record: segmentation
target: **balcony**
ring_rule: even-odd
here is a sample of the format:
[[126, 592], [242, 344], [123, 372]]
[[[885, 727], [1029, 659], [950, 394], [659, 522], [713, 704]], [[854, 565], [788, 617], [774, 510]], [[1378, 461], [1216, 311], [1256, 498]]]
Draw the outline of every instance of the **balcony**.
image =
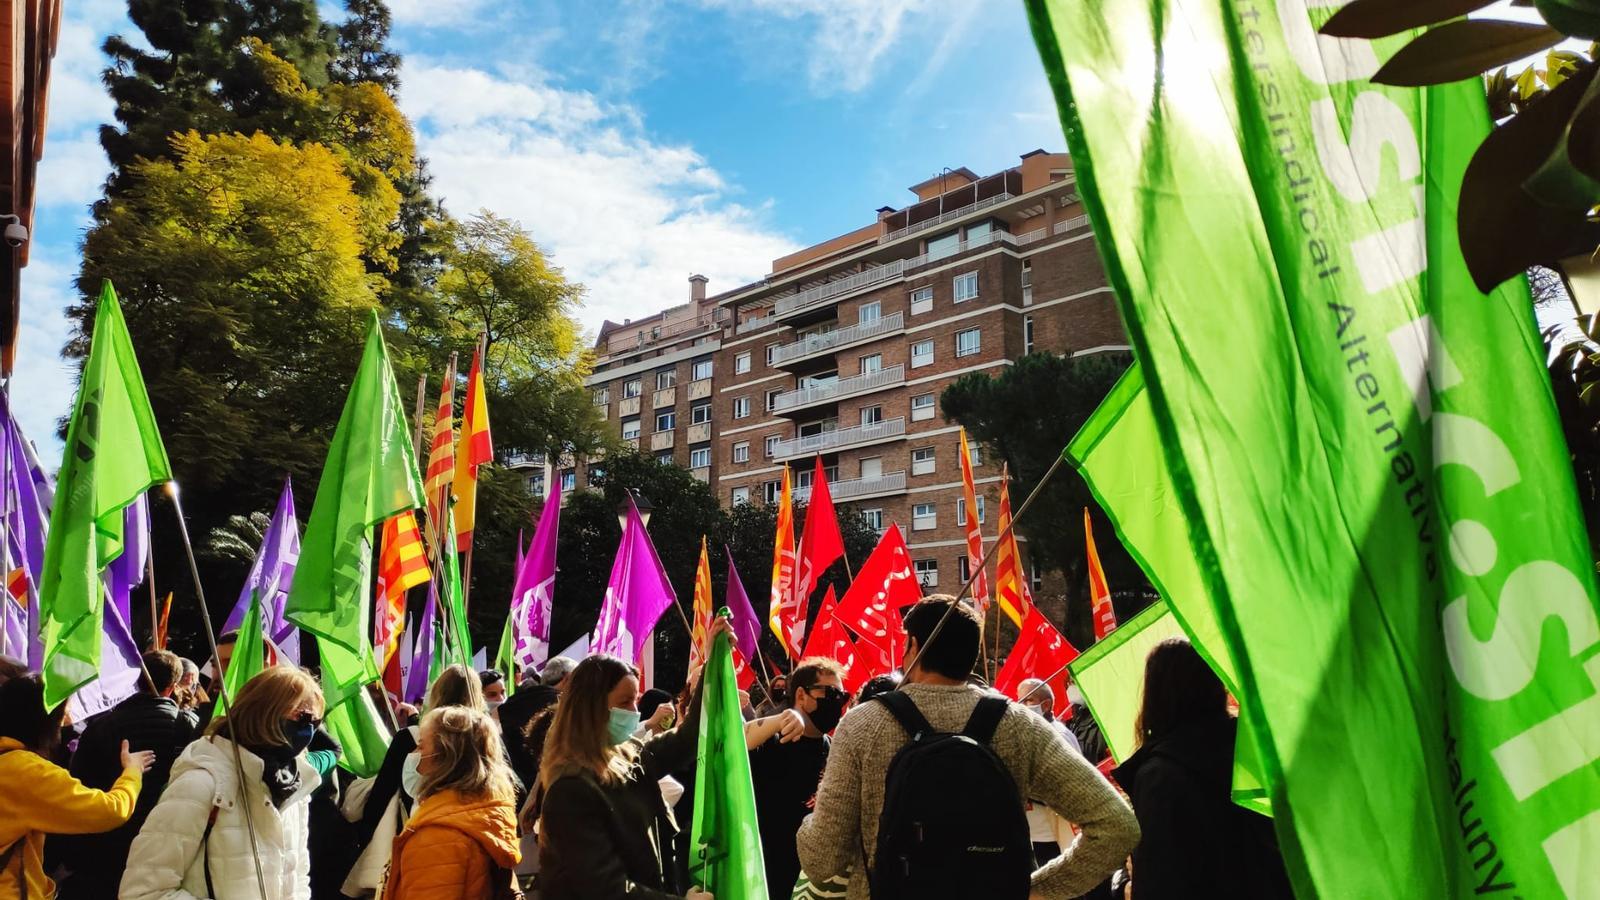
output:
[[622, 328], [618, 328], [615, 336], [607, 342], [605, 353], [611, 355], [631, 352], [663, 342], [672, 342], [702, 332], [706, 332], [721, 329], [715, 315], [686, 320], [670, 325], [654, 325], [647, 328], [640, 327], [642, 323], [632, 323], [623, 327], [635, 329], [636, 334], [625, 336], [621, 334]]
[[652, 408], [658, 408], [672, 406], [676, 404], [676, 386], [655, 390], [652, 395]]
[[688, 427], [687, 436], [688, 443], [694, 444], [707, 442], [711, 440], [711, 422], [703, 422], [705, 423], [692, 424]]
[[691, 470], [691, 475], [697, 480], [703, 483], [708, 483], [710, 475], [710, 466], [696, 467]]
[[793, 343], [780, 346], [773, 351], [772, 365], [783, 365], [799, 361], [811, 356], [835, 350], [901, 330], [904, 321], [902, 313], [895, 313], [876, 320], [836, 329], [825, 333], [807, 336]]
[[1008, 244], [1014, 246], [1018, 243], [1017, 237], [1006, 231], [993, 230], [984, 235], [969, 241], [964, 241], [940, 253], [919, 255], [908, 259], [898, 260], [780, 298], [775, 302], [773, 317], [780, 318], [792, 316], [830, 304], [846, 295], [885, 284], [903, 277], [911, 271], [930, 263], [993, 244]]
[[622, 443], [636, 451], [640, 449], [641, 440], [639, 436], [635, 435], [636, 436], [622, 438]]
[[545, 456], [541, 453], [512, 453], [506, 459], [507, 468], [516, 469], [522, 468], [543, 467], [545, 463]]
[[[829, 486], [830, 497], [835, 501], [858, 499], [871, 496], [904, 492], [906, 485], [906, 472], [902, 471], [889, 473], [877, 477], [831, 482]], [[799, 501], [808, 501], [811, 491], [811, 485], [794, 489], [794, 500]]]
[[659, 451], [673, 448], [675, 443], [675, 432], [670, 430], [653, 433], [650, 440], [650, 446], [652, 451]]
[[1014, 198], [1008, 191], [998, 194], [959, 208], [947, 211], [936, 217], [887, 233], [878, 239], [879, 244], [883, 244], [936, 227], [942, 224], [962, 218], [971, 214], [1001, 204]]
[[639, 414], [641, 406], [641, 398], [637, 396], [633, 397], [625, 398], [619, 401], [618, 413], [619, 417], [624, 417]]
[[773, 412], [781, 414], [804, 407], [880, 390], [902, 384], [905, 379], [904, 366], [893, 366], [874, 372], [845, 378], [779, 394], [773, 402]]
[[1083, 215], [1059, 222], [1054, 225], [1054, 234], [1062, 234], [1079, 228], [1088, 227], [1089, 220], [1087, 215]]
[[704, 378], [689, 382], [687, 390], [688, 399], [692, 401], [696, 400], [706, 399], [712, 396], [712, 379], [708, 378]]
[[779, 441], [774, 444], [773, 457], [777, 459], [789, 459], [845, 449], [850, 447], [903, 437], [905, 433], [905, 419], [901, 417], [869, 425], [855, 426], [828, 432]]
[[744, 334], [760, 330], [774, 323], [774, 317], [769, 315], [765, 317], [752, 317], [747, 319], [736, 327], [736, 334]]

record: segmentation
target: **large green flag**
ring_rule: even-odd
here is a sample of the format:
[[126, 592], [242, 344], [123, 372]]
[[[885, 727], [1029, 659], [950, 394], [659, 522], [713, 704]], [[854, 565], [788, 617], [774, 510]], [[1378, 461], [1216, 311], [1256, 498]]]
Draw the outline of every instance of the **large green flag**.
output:
[[364, 686], [379, 679], [371, 644], [371, 568], [373, 528], [389, 516], [421, 505], [423, 494], [402, 401], [390, 365], [376, 312], [370, 322], [365, 349], [330, 447], [304, 536], [294, 581], [285, 608], [285, 617], [317, 638], [329, 729], [345, 748], [341, 764], [360, 775], [375, 774], [387, 742]]
[[[729, 634], [718, 634], [702, 675], [702, 700], [689, 863], [690, 882], [721, 900], [759, 900], [768, 896], [754, 794]], [[725, 608], [718, 615], [729, 615]]]
[[[258, 592], [252, 592], [250, 603], [238, 629], [235, 644], [223, 677], [226, 698], [235, 698], [245, 683], [265, 668], [264, 635], [261, 620], [261, 610]], [[219, 697], [218, 704], [223, 704], [223, 699]]]
[[98, 676], [102, 638], [104, 592], [99, 573], [123, 552], [124, 509], [155, 484], [171, 481], [171, 471], [117, 297], [109, 281], [103, 281], [87, 360], [84, 365], [65, 442], [40, 579], [40, 605], [45, 705], [52, 708]]
[[1306, 897], [1453, 896], [1595, 897], [1600, 889], [1600, 635], [1589, 550], [1525, 285], [1520, 279], [1484, 296], [1475, 290], [1456, 246], [1456, 201], [1467, 161], [1489, 127], [1482, 85], [1475, 80], [1421, 91], [1373, 86], [1368, 78], [1408, 35], [1374, 43], [1316, 36], [1337, 3], [1275, 0], [1028, 0], [1035, 32], [1066, 126], [1076, 177], [1145, 377], [1161, 443], [1222, 635], [1237, 666], [1244, 716], [1255, 735], [1291, 877]]
[[1151, 649], [1164, 640], [1186, 636], [1164, 600], [1159, 600], [1122, 624], [1105, 638], [1092, 645], [1069, 664], [1068, 669], [1101, 731], [1109, 752], [1118, 763], [1124, 762], [1137, 748], [1135, 728], [1143, 691], [1145, 661]]

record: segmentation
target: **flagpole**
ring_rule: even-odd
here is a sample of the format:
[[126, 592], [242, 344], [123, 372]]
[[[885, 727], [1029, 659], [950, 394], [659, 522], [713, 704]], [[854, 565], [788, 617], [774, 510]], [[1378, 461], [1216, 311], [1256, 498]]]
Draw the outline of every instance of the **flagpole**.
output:
[[[160, 639], [158, 630], [159, 622], [158, 604], [153, 561], [153, 539], [147, 550], [146, 578], [148, 586], [151, 619], [152, 643], [153, 645]], [[165, 649], [158, 646], [156, 649]]]
[[[166, 491], [174, 506], [181, 536], [199, 604], [203, 623], [213, 658], [219, 667], [215, 683], [218, 701], [225, 709], [230, 709], [217, 639], [206, 601], [180, 498], [179, 486], [175, 480], [165, 483]], [[244, 811], [258, 888], [261, 900], [268, 900], [253, 819], [252, 808], [247, 796], [242, 758], [237, 740], [230, 737], [229, 743], [233, 750], [233, 757], [236, 769], [237, 802]]]

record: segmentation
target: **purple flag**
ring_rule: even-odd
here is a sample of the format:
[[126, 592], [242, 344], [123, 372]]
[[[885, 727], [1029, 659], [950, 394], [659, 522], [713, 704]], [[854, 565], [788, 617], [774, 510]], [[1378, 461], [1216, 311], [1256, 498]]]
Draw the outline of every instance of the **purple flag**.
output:
[[611, 653], [634, 665], [639, 661], [641, 650], [659, 618], [669, 606], [676, 602], [675, 595], [634, 503], [629, 497], [629, 511], [591, 644], [592, 653]]
[[414, 622], [409, 632], [415, 631], [414, 643], [415, 650], [404, 685], [403, 698], [407, 703], [420, 704], [427, 693], [430, 682], [434, 637], [434, 622], [437, 612], [437, 580], [430, 579], [426, 603], [420, 621]]
[[731, 624], [736, 645], [746, 661], [753, 667], [758, 666], [760, 625], [735, 566], [730, 550], [724, 545], [728, 563], [728, 573], [725, 600], [732, 617]]
[[0, 551], [5, 556], [0, 561], [0, 578], [9, 584], [11, 575], [19, 569], [21, 578], [16, 585], [21, 595], [14, 599], [0, 592], [0, 652], [25, 661], [31, 671], [40, 671], [44, 649], [39, 637], [39, 577], [42, 567], [53, 495], [53, 483], [38, 460], [34, 447], [23, 433], [0, 393], [0, 409], [4, 412], [0, 428], [0, 497], [5, 535]]
[[142, 675], [141, 650], [131, 631], [131, 593], [144, 579], [150, 551], [150, 524], [148, 494], [142, 494], [124, 509], [124, 550], [102, 573], [105, 613], [102, 619], [102, 643], [100, 663], [96, 679], [83, 686], [69, 698], [68, 709], [74, 721], [81, 721], [113, 707], [136, 692]]
[[548, 658], [554, 582], [556, 574], [556, 550], [561, 505], [558, 498], [552, 497], [545, 502], [533, 541], [518, 570], [513, 596], [512, 614], [515, 662], [519, 670], [526, 665], [542, 665]]
[[300, 537], [290, 480], [286, 478], [274, 513], [235, 606], [223, 626], [223, 633], [234, 631], [240, 626], [248, 608], [252, 594], [258, 591], [261, 598], [263, 632], [289, 659], [298, 664], [300, 654], [299, 633], [295, 626], [284, 618], [284, 609], [300, 552]]

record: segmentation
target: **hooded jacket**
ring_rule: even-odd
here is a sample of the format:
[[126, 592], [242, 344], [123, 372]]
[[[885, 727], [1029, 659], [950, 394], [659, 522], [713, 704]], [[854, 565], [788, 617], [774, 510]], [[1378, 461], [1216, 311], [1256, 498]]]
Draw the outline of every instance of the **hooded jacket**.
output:
[[1128, 794], [1141, 827], [1142, 840], [1133, 852], [1133, 900], [1159, 900], [1205, 896], [1273, 900], [1293, 897], [1270, 819], [1234, 804], [1231, 795], [1237, 721], [1225, 715], [1209, 721], [1196, 723], [1145, 744], [1112, 773]]
[[[321, 781], [314, 767], [301, 755], [296, 762], [301, 783], [280, 808], [274, 805], [262, 778], [263, 760], [250, 751], [239, 748], [246, 802], [250, 805], [249, 822], [239, 803], [239, 783], [231, 741], [215, 735], [191, 743], [174, 764], [166, 789], [132, 846], [121, 883], [120, 900], [193, 900], [210, 897], [206, 888], [207, 863], [216, 895], [223, 900], [259, 897], [256, 866], [252, 852], [251, 829], [252, 825], [268, 900], [310, 900], [308, 836], [308, 800]], [[208, 840], [202, 842], [213, 807], [218, 814]]]
[[44, 834], [81, 834], [108, 830], [124, 823], [132, 813], [141, 788], [142, 772], [136, 768], [123, 770], [108, 792], [86, 787], [64, 769], [9, 738], [0, 738], [0, 855], [15, 848], [0, 876], [0, 900], [18, 898], [19, 874], [31, 899], [52, 897], [56, 888], [43, 871]]
[[513, 868], [521, 860], [513, 797], [465, 797], [451, 789], [427, 797], [421, 802], [402, 833], [396, 837], [390, 868], [382, 895], [387, 900], [492, 900], [500, 888], [510, 888]]

